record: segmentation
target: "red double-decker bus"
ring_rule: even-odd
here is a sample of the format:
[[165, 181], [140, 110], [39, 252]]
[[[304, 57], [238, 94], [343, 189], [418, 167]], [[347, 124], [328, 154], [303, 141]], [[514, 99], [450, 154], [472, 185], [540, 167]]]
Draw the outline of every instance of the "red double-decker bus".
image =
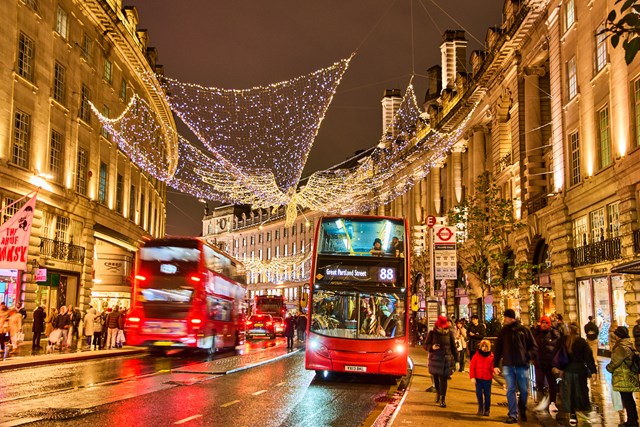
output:
[[305, 363], [306, 369], [325, 375], [329, 372], [346, 372], [402, 376], [407, 372], [409, 285], [409, 259], [407, 251], [409, 247], [406, 221], [400, 217], [354, 216], [329, 216], [321, 218], [316, 229], [311, 278], [311, 292], [308, 309], [309, 317]]
[[148, 346], [156, 350], [165, 350], [171, 348], [198, 348], [214, 352], [218, 349], [234, 347], [244, 342], [244, 302], [246, 287], [244, 265], [232, 257], [198, 238], [162, 238], [149, 241], [138, 251], [131, 312], [126, 318], [126, 335], [128, 344]]

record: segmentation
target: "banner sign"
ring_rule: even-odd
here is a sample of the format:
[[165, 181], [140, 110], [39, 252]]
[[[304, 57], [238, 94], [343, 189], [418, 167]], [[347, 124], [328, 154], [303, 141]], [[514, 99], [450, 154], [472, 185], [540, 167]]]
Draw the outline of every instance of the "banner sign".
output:
[[47, 269], [45, 268], [36, 268], [34, 274], [36, 283], [37, 282], [46, 282], [47, 280]]
[[37, 194], [35, 194], [19, 211], [0, 226], [0, 268], [26, 270], [27, 268], [27, 257], [31, 230], [31, 226], [34, 214]]

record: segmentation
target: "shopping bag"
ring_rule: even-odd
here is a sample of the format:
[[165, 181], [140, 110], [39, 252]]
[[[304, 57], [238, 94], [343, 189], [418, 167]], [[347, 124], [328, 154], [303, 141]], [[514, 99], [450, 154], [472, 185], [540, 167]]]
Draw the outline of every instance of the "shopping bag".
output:
[[24, 341], [24, 333], [21, 331], [16, 333], [16, 341], [18, 344]]
[[125, 337], [124, 330], [120, 329], [117, 334], [116, 339], [116, 343], [120, 344], [124, 344], [126, 342]]
[[611, 392], [611, 397], [614, 410], [619, 411], [623, 410], [623, 404], [622, 406], [621, 396], [619, 392], [612, 389]]
[[62, 332], [61, 329], [55, 329], [49, 334], [48, 339], [49, 343], [53, 345], [57, 344], [61, 337]]

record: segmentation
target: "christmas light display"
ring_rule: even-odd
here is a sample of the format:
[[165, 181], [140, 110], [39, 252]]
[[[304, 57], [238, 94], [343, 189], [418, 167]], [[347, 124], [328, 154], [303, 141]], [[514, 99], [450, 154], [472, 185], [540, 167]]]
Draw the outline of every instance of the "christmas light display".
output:
[[111, 119], [102, 115], [93, 103], [89, 102], [90, 107], [101, 123], [122, 151], [136, 164], [160, 180], [166, 181], [174, 174], [178, 164], [178, 137], [171, 125], [163, 122], [153, 110], [148, 103], [134, 94], [125, 109], [117, 118]]
[[295, 254], [296, 255], [274, 257], [270, 260], [262, 260], [256, 259], [243, 261], [246, 270], [251, 273], [275, 276], [289, 272], [294, 272], [297, 266], [301, 266], [310, 260], [311, 256], [311, 252], [310, 252]]

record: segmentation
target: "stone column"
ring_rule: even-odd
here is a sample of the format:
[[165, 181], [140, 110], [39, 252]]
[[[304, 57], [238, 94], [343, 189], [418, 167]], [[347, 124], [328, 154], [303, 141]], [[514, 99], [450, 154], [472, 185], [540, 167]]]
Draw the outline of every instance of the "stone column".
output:
[[473, 133], [472, 137], [471, 162], [471, 169], [472, 173], [471, 178], [471, 187], [473, 190], [475, 179], [485, 171], [486, 165], [486, 153], [485, 128], [482, 126], [477, 126], [472, 129]]
[[543, 146], [541, 126], [541, 104], [540, 99], [541, 93], [539, 87], [539, 78], [546, 74], [544, 67], [525, 67], [523, 72], [524, 86], [524, 111], [525, 153], [524, 157], [526, 170], [526, 185], [527, 195], [529, 199], [544, 192], [546, 187], [546, 171], [543, 155]]
[[431, 175], [432, 199], [434, 205], [435, 215], [441, 215], [441, 191], [440, 187], [441, 183], [441, 175], [442, 165], [437, 165], [432, 168], [430, 175]]

